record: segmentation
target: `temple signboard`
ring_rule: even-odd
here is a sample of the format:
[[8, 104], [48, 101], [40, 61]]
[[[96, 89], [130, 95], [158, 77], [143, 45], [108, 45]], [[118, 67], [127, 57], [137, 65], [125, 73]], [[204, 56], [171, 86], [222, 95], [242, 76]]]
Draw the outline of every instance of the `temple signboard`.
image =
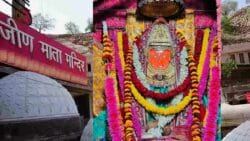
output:
[[36, 72], [59, 79], [79, 84], [86, 85], [87, 83], [86, 61], [86, 57], [63, 45], [59, 43], [36, 31], [28, 26], [18, 22], [4, 14], [0, 12], [0, 62], [6, 64], [25, 70], [32, 71]]

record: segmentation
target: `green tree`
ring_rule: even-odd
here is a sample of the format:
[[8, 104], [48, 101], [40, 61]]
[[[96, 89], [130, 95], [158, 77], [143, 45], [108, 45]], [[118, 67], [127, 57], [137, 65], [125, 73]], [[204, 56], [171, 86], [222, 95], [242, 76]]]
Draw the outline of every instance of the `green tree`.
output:
[[237, 69], [237, 65], [235, 61], [230, 59], [225, 62], [227, 63], [223, 63], [222, 66], [222, 78], [230, 78], [232, 74], [233, 70]]
[[93, 21], [90, 19], [88, 19], [87, 23], [87, 27], [85, 28], [85, 32], [92, 32], [93, 30]]
[[227, 33], [230, 34], [234, 32], [234, 27], [232, 25], [230, 18], [226, 17], [228, 16], [223, 16], [222, 19], [221, 24], [223, 32], [223, 33]]

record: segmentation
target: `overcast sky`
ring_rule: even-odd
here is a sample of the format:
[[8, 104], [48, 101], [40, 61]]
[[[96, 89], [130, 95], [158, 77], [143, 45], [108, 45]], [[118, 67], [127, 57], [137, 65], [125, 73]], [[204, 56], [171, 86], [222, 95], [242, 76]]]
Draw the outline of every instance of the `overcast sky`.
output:
[[[246, 5], [250, 5], [245, 3], [247, 2], [246, 1], [248, 0], [233, 0], [233, 1], [237, 1], [238, 3], [238, 9], [239, 9], [246, 6]], [[232, 0], [222, 0], [223, 2], [226, 1], [230, 1]]]
[[[87, 21], [88, 19], [92, 19], [93, 4], [93, 0], [30, 0], [30, 6], [28, 7], [30, 10], [32, 15], [39, 13], [41, 13], [55, 19], [55, 28], [51, 30], [46, 31], [45, 33], [56, 34], [62, 34], [66, 33], [64, 26], [64, 24], [70, 21], [74, 22], [76, 24], [80, 27], [80, 31], [82, 32], [86, 31], [84, 30], [87, 25]], [[9, 14], [7, 15], [11, 15], [11, 8], [1, 0], [0, 1], [0, 11]], [[6, 0], [10, 2], [13, 0]]]
[[[84, 33], [84, 30], [87, 25], [87, 21], [90, 17], [91, 20], [93, 16], [92, 12], [93, 10], [93, 0], [30, 0], [30, 5], [29, 9], [31, 10], [31, 14], [33, 15], [38, 13], [42, 13], [44, 15], [50, 15], [48, 16], [55, 19], [55, 28], [51, 30], [46, 31], [45, 33], [58, 34], [62, 34], [66, 33], [64, 26], [64, 24], [70, 21], [74, 22], [75, 23], [80, 27], [80, 31]], [[8, 14], [9, 16], [11, 13], [11, 8], [1, 0], [0, 1], [0, 11], [1, 11]], [[240, 8], [246, 6], [246, 0], [236, 0], [238, 3], [238, 8]], [[6, 0], [10, 2], [13, 0]], [[222, 1], [226, 1], [228, 0], [224, 0]]]

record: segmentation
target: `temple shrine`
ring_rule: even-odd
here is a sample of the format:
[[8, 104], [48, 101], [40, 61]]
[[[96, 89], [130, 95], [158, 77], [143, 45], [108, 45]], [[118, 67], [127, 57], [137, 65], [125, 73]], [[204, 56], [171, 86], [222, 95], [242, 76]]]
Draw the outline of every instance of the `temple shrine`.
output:
[[94, 35], [93, 58], [93, 111], [94, 117], [93, 130], [94, 132], [93, 137], [95, 141], [103, 140], [122, 141], [172, 141], [176, 140], [187, 141], [221, 141], [220, 129], [221, 121], [220, 110], [220, 61], [221, 43], [220, 38], [221, 34], [220, 21], [220, 1], [210, 0], [138, 0], [107, 0], [103, 1], [99, 0], [94, 0]]

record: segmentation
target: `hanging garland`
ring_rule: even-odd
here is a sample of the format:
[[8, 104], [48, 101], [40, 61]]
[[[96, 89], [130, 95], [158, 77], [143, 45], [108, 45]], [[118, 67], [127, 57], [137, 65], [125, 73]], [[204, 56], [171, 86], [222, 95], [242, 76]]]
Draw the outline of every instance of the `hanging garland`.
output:
[[[114, 43], [115, 60], [116, 68], [119, 81], [120, 91], [121, 91], [122, 99], [124, 98], [124, 77], [123, 70], [120, 68], [122, 68], [121, 59], [119, 55], [119, 51], [120, 52], [118, 45], [119, 47], [119, 43], [121, 41], [122, 41], [119, 37], [118, 35], [120, 34], [119, 32], [116, 34], [114, 34], [114, 41], [115, 45]], [[119, 42], [117, 41], [119, 40]]]
[[103, 49], [103, 53], [102, 58], [105, 63], [112, 62], [113, 60], [113, 47], [112, 47], [113, 45], [108, 35], [107, 26], [106, 22], [104, 21], [102, 22], [103, 26], [103, 39], [102, 37], [103, 41], [102, 39]]
[[147, 83], [147, 81], [146, 77], [142, 71], [143, 70], [142, 67], [141, 63], [139, 61], [139, 57], [138, 48], [136, 44], [134, 44], [133, 51], [133, 65], [135, 69], [136, 74], [138, 77], [138, 78], [145, 87], [149, 89], [150, 88], [150, 84]]
[[132, 79], [133, 83], [138, 90], [141, 94], [147, 97], [150, 97], [158, 100], [162, 100], [170, 98], [177, 95], [186, 90], [189, 86], [190, 82], [190, 78], [188, 77], [186, 77], [182, 84], [172, 90], [171, 90], [166, 93], [161, 93], [152, 91], [143, 86], [144, 85], [140, 83], [142, 82], [137, 78], [133, 67], [132, 69], [132, 73], [131, 71]]
[[159, 107], [154, 105], [146, 100], [138, 91], [132, 83], [131, 88], [131, 90], [134, 97], [140, 105], [141, 105], [148, 111], [159, 114], [164, 115], [170, 115], [175, 114], [180, 112], [188, 105], [191, 100], [191, 93], [190, 93], [186, 96], [185, 96], [181, 102], [176, 105], [171, 106], [166, 108]]
[[[209, 70], [209, 67], [207, 67], [208, 66], [210, 66], [206, 64], [209, 63], [209, 60], [207, 60], [210, 55], [207, 51], [207, 45], [205, 40], [208, 40], [210, 30], [208, 29], [204, 30], [206, 31], [200, 30], [198, 30], [197, 33], [195, 45], [195, 53], [194, 58], [198, 59], [194, 61], [197, 63], [198, 72], [197, 70], [198, 78], [198, 80], [201, 80], [201, 81], [199, 83], [198, 91], [200, 99], [200, 101], [203, 94], [202, 88], [206, 88], [206, 80], [205, 81], [203, 80], [204, 78], [205, 80], [209, 73], [204, 70]], [[187, 124], [190, 125], [192, 124], [192, 114], [190, 114], [188, 116], [188, 120]], [[199, 69], [202, 69], [202, 67], [200, 67], [205, 65], [207, 65], [202, 71]], [[205, 72], [208, 74], [205, 74], [203, 73]], [[192, 112], [192, 109], [190, 109], [191, 111], [190, 113]], [[202, 80], [201, 78], [199, 76], [201, 76]]]
[[108, 35], [107, 27], [106, 22], [103, 22], [103, 47], [104, 45], [103, 52], [103, 60], [105, 63], [106, 72], [108, 76], [105, 80], [105, 92], [107, 107], [108, 116], [108, 120], [109, 130], [113, 141], [119, 141], [123, 140], [123, 122], [120, 111], [120, 104], [119, 99], [118, 92], [116, 88], [116, 78], [114, 66], [113, 61], [113, 45], [114, 45], [111, 41]]
[[[125, 64], [124, 63], [121, 58], [121, 54], [123, 56], [122, 50], [121, 46], [122, 48], [122, 32], [118, 32], [117, 35], [117, 39], [113, 40], [118, 43], [116, 44], [115, 49], [115, 57], [117, 72], [119, 80], [120, 81], [122, 81], [118, 84], [120, 85], [121, 92], [123, 92], [123, 99], [124, 97], [124, 76], [123, 71], [122, 64]], [[130, 107], [132, 108], [132, 112], [133, 116], [132, 117], [132, 121], [135, 131], [136, 134], [139, 139], [141, 138], [142, 130], [139, 119], [138, 118], [136, 111], [134, 106]]]
[[[206, 87], [208, 74], [209, 69], [208, 65], [209, 66], [211, 46], [209, 46], [210, 41], [212, 38], [212, 32], [210, 37], [210, 28], [209, 30], [208, 28], [204, 30], [204, 37], [202, 43], [202, 47], [199, 60], [197, 67], [198, 69], [197, 71], [199, 83], [198, 89], [199, 97], [200, 101], [201, 99]], [[208, 66], [205, 66], [206, 65]]]
[[209, 37], [210, 33], [210, 29], [208, 28], [204, 30], [204, 35], [202, 43], [202, 47], [199, 60], [197, 67], [197, 68], [198, 79], [200, 80], [201, 75], [202, 73], [203, 68], [204, 70], [203, 65], [205, 61], [208, 48]]
[[215, 141], [216, 135], [217, 125], [218, 107], [219, 109], [220, 97], [219, 93], [220, 91], [220, 71], [219, 67], [213, 67], [212, 70], [211, 74], [212, 76], [210, 83], [209, 95], [208, 112], [209, 110], [206, 122], [204, 137], [204, 141]]
[[220, 90], [220, 69], [217, 65], [216, 67], [216, 60], [218, 49], [218, 40], [217, 35], [213, 40], [211, 56], [210, 61], [210, 68], [212, 68], [210, 71], [211, 76], [209, 93], [208, 94], [209, 99], [208, 104], [208, 111], [206, 119], [205, 124], [204, 136], [203, 137], [204, 141], [214, 141], [216, 140], [217, 120], [219, 114], [218, 112], [220, 100], [220, 94], [219, 96]]
[[138, 114], [136, 110], [134, 104], [132, 107], [132, 111], [133, 117], [132, 115], [133, 126], [136, 134], [138, 138], [138, 140], [140, 140], [142, 135], [142, 129], [140, 121], [138, 117]]
[[211, 61], [210, 60], [211, 54], [210, 54], [212, 49], [213, 43], [214, 38], [216, 34], [216, 30], [212, 30], [209, 38], [208, 46], [206, 51], [206, 55], [204, 56], [200, 56], [205, 58], [204, 62], [202, 64], [202, 68], [203, 68], [202, 72], [200, 76], [199, 86], [198, 89], [200, 101], [202, 98], [203, 94], [205, 91], [207, 83], [209, 72], [210, 67], [207, 66], [210, 66]]
[[126, 63], [125, 66], [124, 73], [125, 77], [124, 86], [125, 90], [124, 105], [124, 111], [125, 129], [125, 133], [126, 141], [135, 141], [134, 132], [132, 117], [132, 104], [133, 98], [131, 93], [131, 89], [130, 88], [132, 83], [131, 80], [131, 75], [132, 59], [132, 55], [133, 51], [131, 46], [128, 46], [127, 54], [125, 62]]
[[120, 128], [119, 115], [119, 110], [117, 104], [118, 103], [115, 94], [115, 83], [113, 78], [109, 77], [107, 77], [105, 81], [105, 90], [106, 100], [108, 112], [108, 125], [111, 136], [113, 141], [121, 141], [123, 138], [121, 132], [122, 129]]
[[201, 130], [200, 113], [200, 104], [198, 90], [198, 77], [196, 64], [194, 59], [192, 51], [192, 47], [188, 44], [185, 38], [181, 32], [177, 31], [177, 35], [181, 41], [181, 42], [185, 44], [185, 46], [188, 50], [188, 66], [191, 77], [191, 86], [192, 104], [192, 116], [193, 114], [192, 120], [192, 124], [191, 129], [192, 139], [195, 141], [201, 141]]

